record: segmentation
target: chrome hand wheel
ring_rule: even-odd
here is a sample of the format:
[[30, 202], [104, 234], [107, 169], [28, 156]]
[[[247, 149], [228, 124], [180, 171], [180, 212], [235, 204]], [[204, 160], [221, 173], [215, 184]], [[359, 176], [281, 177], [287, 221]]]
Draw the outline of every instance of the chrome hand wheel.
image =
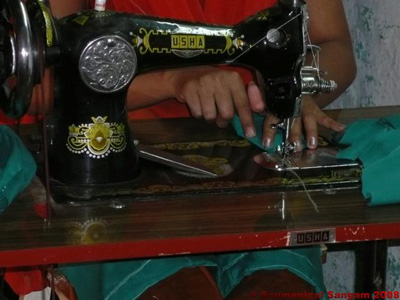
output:
[[38, 67], [40, 63], [37, 51], [35, 48], [31, 25], [24, 0], [0, 0], [0, 85], [0, 108], [9, 116], [16, 119], [21, 117], [28, 109], [34, 85], [40, 68]]

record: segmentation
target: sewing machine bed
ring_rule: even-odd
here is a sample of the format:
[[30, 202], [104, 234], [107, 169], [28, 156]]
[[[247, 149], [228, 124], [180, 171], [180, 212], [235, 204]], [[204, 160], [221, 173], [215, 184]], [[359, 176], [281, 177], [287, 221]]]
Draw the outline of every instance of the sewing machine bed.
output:
[[[219, 176], [209, 177], [179, 170], [143, 159], [140, 160], [141, 174], [134, 182], [116, 185], [112, 184], [103, 186], [101, 190], [95, 187], [66, 187], [56, 183], [52, 183], [52, 195], [56, 201], [78, 205], [96, 202], [128, 201], [166, 195], [181, 195], [205, 193], [236, 193], [240, 191], [245, 192], [250, 189], [254, 192], [258, 190], [263, 191], [302, 190], [304, 186], [308, 189], [331, 189], [353, 187], [360, 185], [360, 167], [333, 168], [319, 168], [308, 170], [299, 170], [294, 173], [287, 171], [282, 172], [266, 169], [253, 161], [253, 157], [262, 152], [245, 140], [238, 139], [236, 140], [221, 140], [205, 142], [173, 143], [157, 144], [153, 146], [205, 165], [212, 169]], [[315, 151], [327, 150], [328, 144], [321, 140], [325, 147]], [[334, 157], [335, 152], [334, 148], [328, 148]]]
[[[155, 197], [170, 196], [187, 196], [193, 194], [214, 194], [241, 193], [263, 191], [313, 190], [320, 189], [327, 191], [344, 188], [359, 188], [361, 172], [359, 166], [352, 166], [327, 168], [322, 161], [322, 166], [310, 169], [281, 172], [267, 169], [254, 161], [253, 157], [264, 152], [251, 144], [247, 140], [237, 137], [233, 130], [227, 129], [219, 131], [212, 125], [205, 126], [197, 120], [179, 120], [139, 121], [142, 125], [132, 128], [135, 137], [152, 147], [178, 155], [195, 162], [203, 164], [213, 170], [219, 176], [211, 177], [185, 172], [143, 159], [140, 160], [141, 173], [136, 181], [117, 185], [113, 184], [104, 184], [101, 188], [86, 186], [78, 186], [68, 187], [51, 180], [51, 191], [56, 207], [97, 204], [101, 203], [118, 205], [128, 201], [150, 200]], [[336, 151], [322, 136], [319, 140], [319, 148], [313, 151], [309, 151], [298, 158], [296, 163], [301, 165], [306, 160], [314, 159], [323, 152], [322, 159], [330, 159], [334, 158]], [[148, 135], [144, 129], [154, 124], [158, 124], [157, 130]], [[32, 149], [37, 149], [39, 145], [33, 145]], [[186, 130], [192, 133], [178, 133]], [[162, 133], [153, 134], [161, 129]]]
[[[133, 258], [143, 258], [173, 255], [234, 251], [292, 246], [296, 245], [294, 237], [305, 232], [330, 233], [328, 243], [336, 243], [399, 238], [400, 205], [369, 207], [359, 189], [359, 178], [352, 185], [349, 178], [339, 183], [330, 191], [327, 185], [311, 185], [308, 179], [309, 195], [303, 191], [300, 185], [290, 184], [271, 175], [270, 171], [261, 169], [250, 160], [252, 154], [259, 151], [252, 146], [235, 147], [218, 144], [212, 147], [187, 150], [170, 150], [176, 153], [196, 153], [208, 157], [227, 157], [237, 169], [228, 176], [210, 179], [193, 178], [179, 174], [170, 169], [145, 162], [142, 168], [147, 170], [137, 182], [140, 195], [126, 197], [124, 201], [110, 202], [110, 206], [96, 201], [77, 206], [54, 202], [50, 217], [45, 222], [31, 206], [45, 200], [45, 190], [37, 179], [19, 196], [1, 216], [0, 265], [7, 266], [46, 265], [53, 263], [81, 262]], [[187, 143], [225, 141], [241, 141], [230, 129], [216, 130], [215, 126], [193, 119], [178, 120], [136, 121], [132, 123], [133, 136], [146, 145], [180, 145]], [[330, 111], [331, 116], [347, 124], [355, 119], [374, 118], [400, 111], [399, 107]], [[37, 126], [21, 126], [20, 132], [27, 145], [31, 145], [30, 136], [38, 131]], [[279, 182], [273, 187], [277, 192], [269, 192], [267, 182]], [[348, 180], [347, 188], [339, 187]], [[163, 187], [156, 190], [156, 184]], [[309, 198], [315, 202], [314, 208]]]

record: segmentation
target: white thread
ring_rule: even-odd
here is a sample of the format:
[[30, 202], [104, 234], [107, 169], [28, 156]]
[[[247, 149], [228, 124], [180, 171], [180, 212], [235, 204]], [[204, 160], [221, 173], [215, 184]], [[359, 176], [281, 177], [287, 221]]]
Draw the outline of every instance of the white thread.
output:
[[139, 5], [132, 0], [129, 0], [135, 7], [145, 15], [148, 15]]
[[319, 212], [318, 206], [317, 205], [312, 198], [304, 182], [300, 176], [292, 169], [291, 168], [291, 162], [288, 157], [287, 162], [287, 166], [288, 166], [287, 170], [295, 176], [300, 182], [309, 200], [314, 208], [316, 212]]
[[106, 0], [96, 0], [95, 3], [94, 9], [97, 11], [105, 11], [106, 5]]
[[[320, 79], [319, 65], [319, 55], [317, 61], [317, 56], [314, 51], [313, 47], [310, 47], [312, 58], [312, 65], [318, 70], [318, 74], [317, 75], [320, 80], [321, 78]], [[311, 39], [309, 34], [307, 30], [307, 36], [308, 44], [311, 45]]]
[[[253, 45], [251, 46], [246, 50], [240, 54], [236, 57], [229, 61], [226, 62], [230, 64], [232, 63], [238, 59], [240, 57], [248, 52], [253, 48], [259, 44], [262, 41], [268, 37], [266, 36], [264, 36]], [[303, 14], [301, 13], [299, 13], [292, 18], [288, 20], [288, 21], [284, 23], [280, 26], [272, 31], [272, 35], [274, 34], [280, 29], [291, 22]]]

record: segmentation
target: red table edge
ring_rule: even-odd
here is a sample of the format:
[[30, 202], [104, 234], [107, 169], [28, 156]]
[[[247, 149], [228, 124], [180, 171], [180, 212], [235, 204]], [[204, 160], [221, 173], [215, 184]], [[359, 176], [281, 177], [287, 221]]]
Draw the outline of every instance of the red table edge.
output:
[[[11, 250], [0, 251], [0, 267], [17, 267], [47, 265], [63, 263], [78, 263], [110, 260], [174, 256], [175, 255], [187, 255], [236, 251], [245, 251], [289, 247], [290, 230], [283, 231], [216, 235], [153, 240], [146, 240], [112, 243], [107, 243], [87, 245], [75, 245], [59, 247], [47, 247], [31, 249]], [[371, 224], [347, 225], [323, 228], [315, 228], [312, 230], [336, 229], [336, 238], [334, 243], [357, 242], [400, 238], [400, 223], [384, 223], [380, 224]], [[307, 227], [304, 231], [310, 231]], [[302, 231], [295, 229], [296, 232]]]

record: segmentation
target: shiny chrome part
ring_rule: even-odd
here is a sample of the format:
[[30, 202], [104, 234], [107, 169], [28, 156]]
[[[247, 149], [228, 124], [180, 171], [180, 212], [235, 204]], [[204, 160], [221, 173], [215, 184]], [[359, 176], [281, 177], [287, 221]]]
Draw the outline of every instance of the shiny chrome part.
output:
[[291, 153], [292, 153], [296, 150], [296, 146], [298, 146], [294, 143], [289, 141], [290, 130], [293, 119], [289, 118], [291, 119], [285, 119], [280, 123], [276, 126], [279, 128], [283, 130], [283, 138], [282, 143], [281, 145], [277, 147], [277, 152], [280, 154], [281, 158], [281, 164], [283, 165], [287, 164], [285, 163], [290, 154]]
[[325, 169], [346, 168], [361, 168], [361, 165], [355, 161], [347, 159], [336, 159], [337, 150], [330, 148], [320, 148], [313, 150], [305, 149], [300, 152], [289, 153], [284, 159], [280, 153], [268, 153], [266, 152], [259, 155], [256, 161], [259, 165], [267, 169], [270, 169], [278, 171], [297, 170]]
[[279, 208], [280, 214], [281, 212], [281, 217], [283, 221], [286, 219], [286, 193], [282, 193], [281, 196], [281, 202]]
[[332, 80], [327, 80], [323, 78], [324, 72], [321, 71], [319, 65], [319, 53], [321, 49], [318, 45], [307, 45], [308, 50], [312, 53], [314, 65], [310, 66], [303, 66], [301, 71], [302, 85], [302, 94], [313, 94], [330, 93], [334, 91], [337, 87], [337, 83]]
[[321, 77], [321, 72], [318, 68], [307, 66], [303, 67], [301, 72], [302, 80], [302, 94], [313, 94], [330, 93], [337, 89], [337, 83], [333, 80], [326, 80]]
[[177, 155], [157, 149], [153, 147], [140, 144], [138, 141], [135, 141], [135, 145], [139, 152], [139, 157], [144, 159], [158, 163], [170, 167], [190, 173], [197, 174], [210, 177], [215, 177], [219, 175], [209, 168], [201, 164], [194, 162], [188, 160], [178, 155]]
[[288, 35], [282, 30], [280, 29], [275, 28], [271, 29], [267, 32], [266, 39], [268, 41], [268, 45], [273, 48], [278, 49], [279, 49], [285, 46], [287, 43], [289, 39], [288, 40]]
[[[336, 81], [330, 80], [326, 80], [321, 76], [323, 75], [319, 67], [319, 55], [320, 47], [310, 44], [308, 29], [309, 21], [307, 6], [303, 1], [299, 0], [282, 0], [283, 3], [295, 7], [300, 7], [302, 12], [303, 24], [302, 33], [303, 31], [303, 41], [304, 53], [299, 58], [298, 62], [301, 67], [300, 74], [301, 79], [302, 95], [311, 94], [332, 93], [337, 87]], [[283, 139], [282, 143], [278, 148], [278, 154], [266, 154], [266, 159], [263, 164], [266, 168], [281, 171], [292, 169], [298, 169], [298, 167], [292, 165], [291, 158], [298, 147], [296, 144], [289, 141], [290, 130], [293, 119], [301, 115], [301, 96], [296, 101], [293, 114], [289, 119], [282, 120], [278, 127], [283, 130]], [[312, 66], [304, 65], [304, 64], [308, 50], [312, 56]]]
[[303, 6], [306, 5], [304, 1], [300, 0], [280, 0], [280, 4], [281, 3], [289, 7], [298, 8]]
[[91, 89], [97, 92], [104, 93], [110, 93], [118, 91], [127, 86], [131, 81], [137, 70], [137, 58], [134, 48], [125, 40], [118, 36], [103, 36], [90, 42], [82, 52], [79, 63], [79, 69], [82, 81]]
[[37, 55], [34, 45], [32, 30], [27, 10], [24, 1], [18, 0], [5, 0], [3, 11], [1, 12], [3, 19], [1, 23], [3, 36], [0, 37], [4, 43], [1, 55], [3, 59], [1, 68], [6, 69], [6, 72], [1, 80], [0, 97], [0, 105], [3, 111], [9, 116], [16, 119], [21, 117], [27, 110], [29, 106], [34, 85], [34, 78], [36, 78], [39, 69], [40, 61], [34, 57]]

